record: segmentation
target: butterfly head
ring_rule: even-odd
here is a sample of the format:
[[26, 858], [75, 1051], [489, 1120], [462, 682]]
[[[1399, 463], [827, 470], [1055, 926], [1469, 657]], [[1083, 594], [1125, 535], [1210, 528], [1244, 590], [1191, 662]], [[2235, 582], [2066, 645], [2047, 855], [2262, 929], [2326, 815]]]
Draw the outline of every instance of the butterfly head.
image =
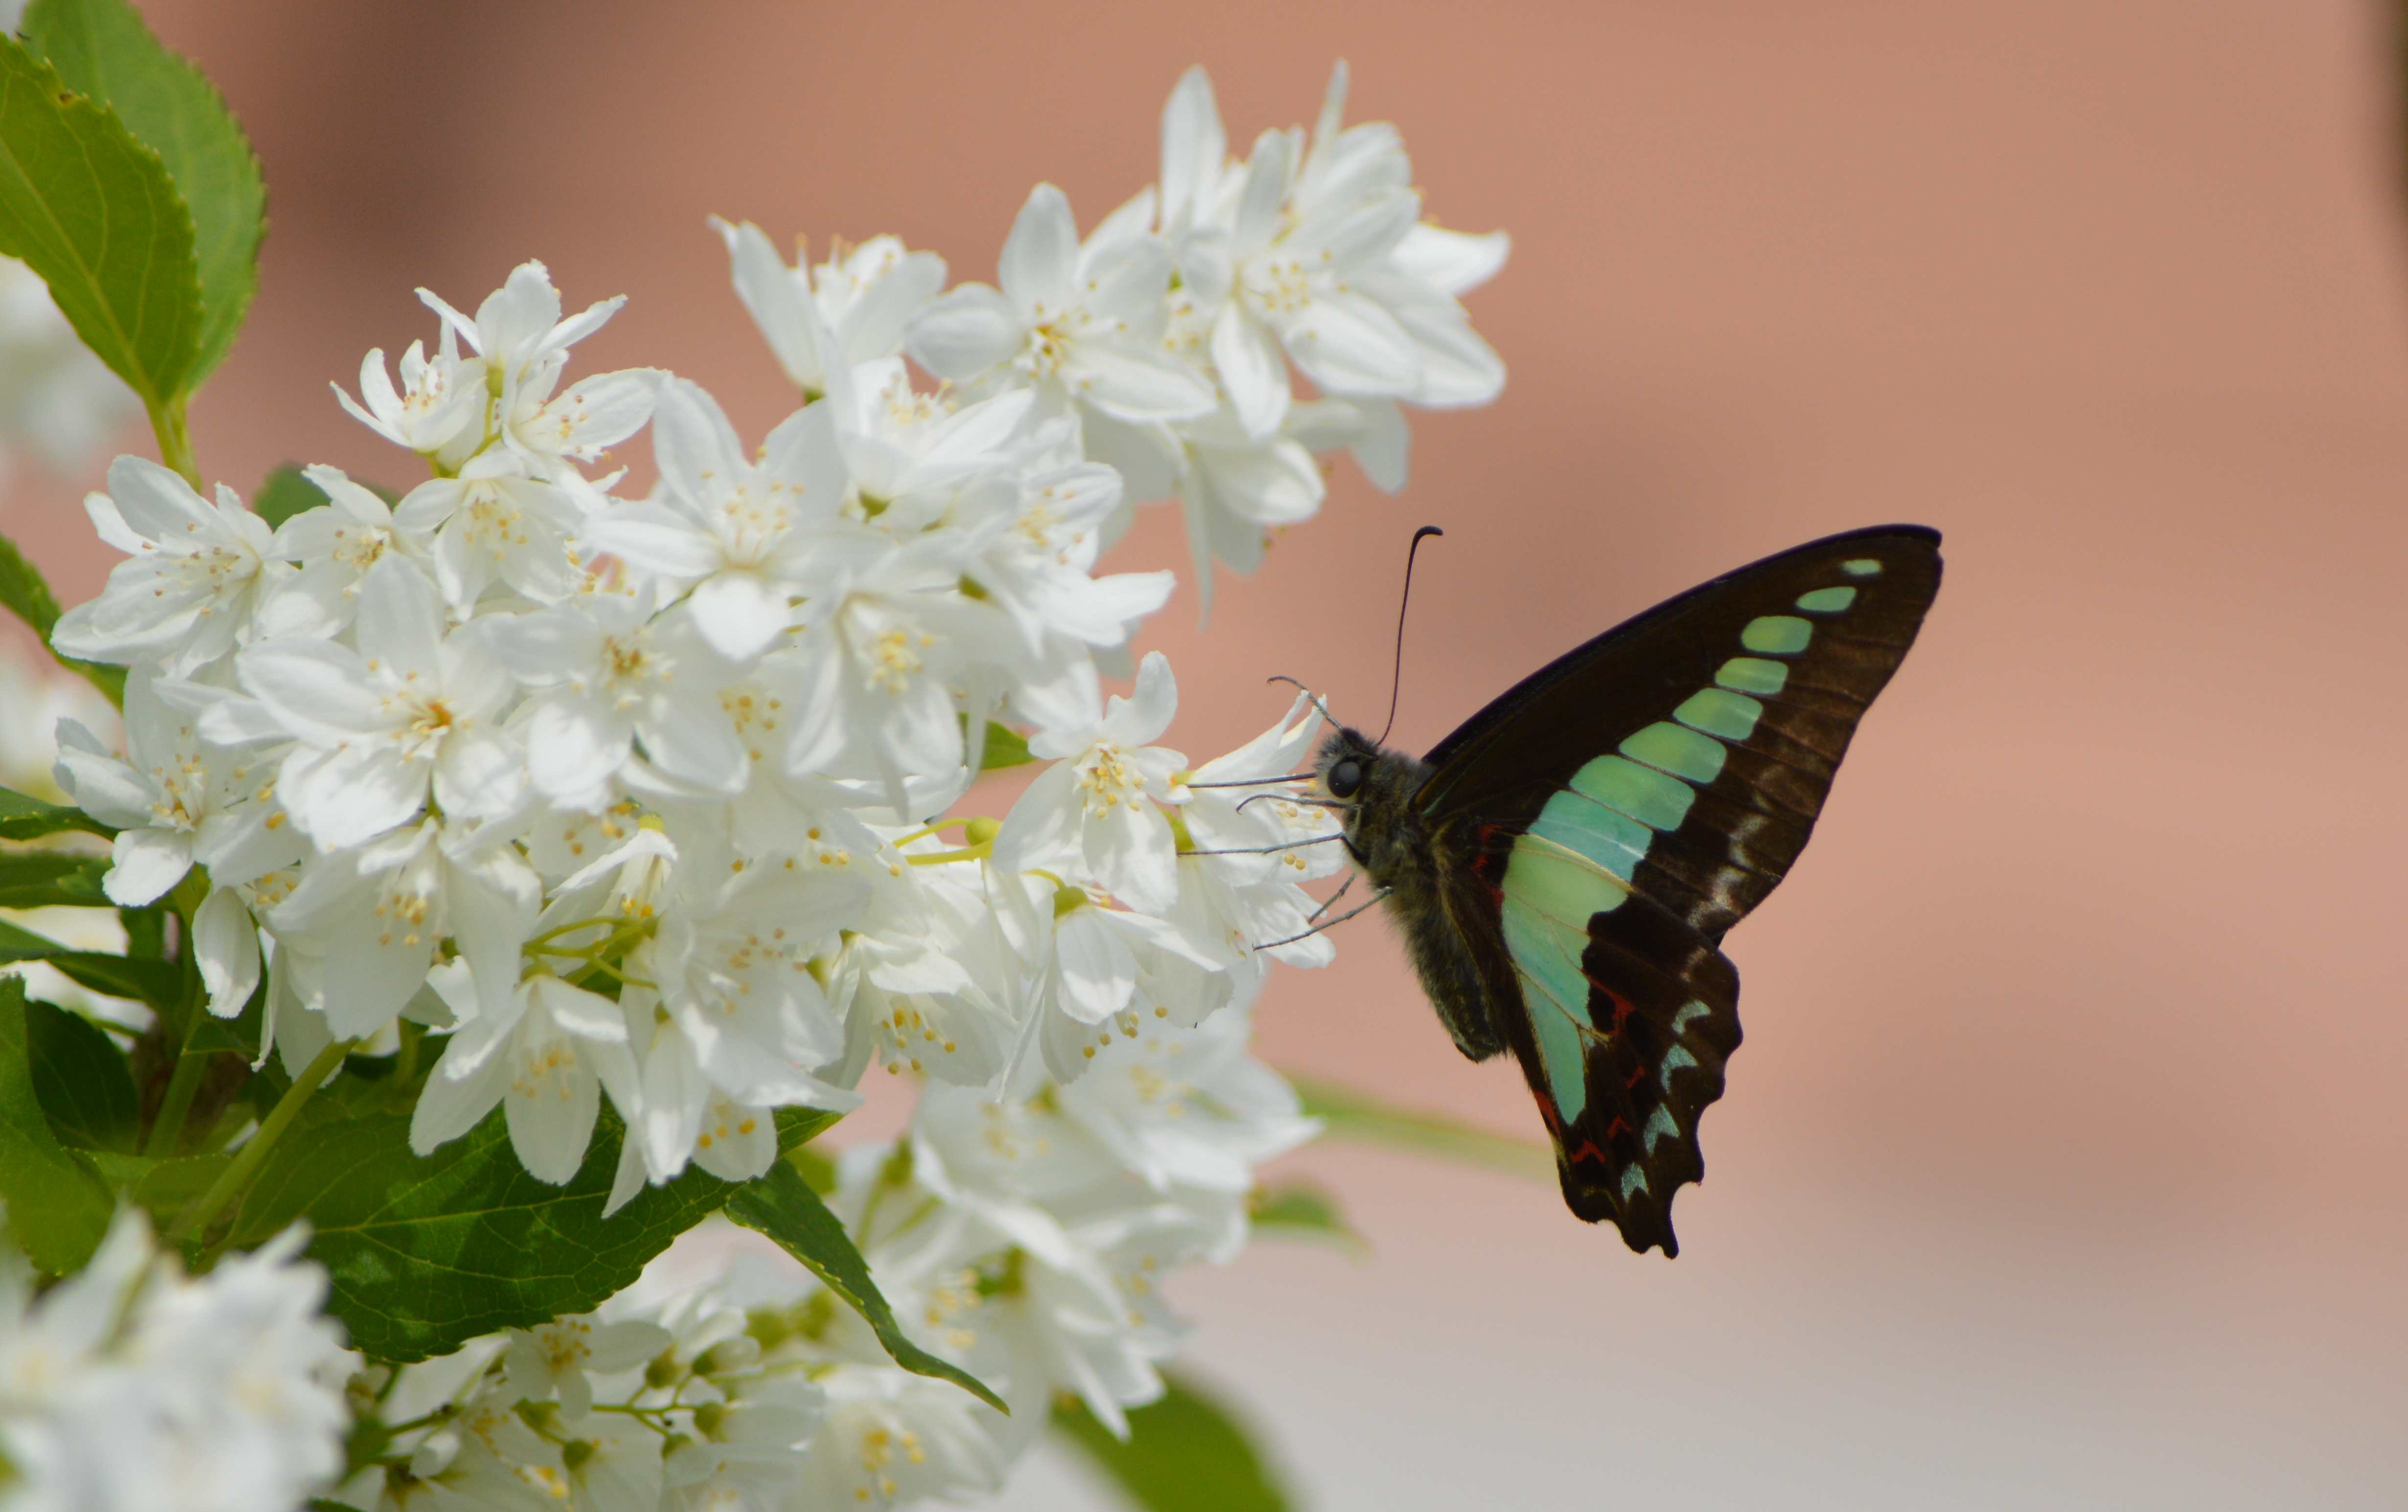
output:
[[1399, 843], [1409, 844], [1411, 797], [1426, 775], [1426, 767], [1411, 756], [1383, 747], [1355, 729], [1340, 726], [1324, 741], [1313, 766], [1320, 796], [1339, 806], [1348, 843], [1356, 859], [1373, 869], [1375, 880], [1380, 879], [1384, 853]]

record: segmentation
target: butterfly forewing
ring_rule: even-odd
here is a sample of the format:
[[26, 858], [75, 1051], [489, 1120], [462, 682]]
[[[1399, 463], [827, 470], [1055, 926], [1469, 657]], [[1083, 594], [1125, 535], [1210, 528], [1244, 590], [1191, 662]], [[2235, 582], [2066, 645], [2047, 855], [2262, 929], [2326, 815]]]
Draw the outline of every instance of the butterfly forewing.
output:
[[1705, 584], [1580, 647], [1508, 692], [1436, 748], [1415, 805], [1450, 851], [1469, 859], [1450, 914], [1494, 920], [1494, 936], [1479, 952], [1499, 1034], [1515, 1050], [1556, 1142], [1567, 1202], [1591, 1221], [1612, 1217], [1633, 1248], [1676, 1249], [1668, 1210], [1674, 1189], [1701, 1176], [1697, 1118], [1723, 1091], [1723, 1063], [1739, 1043], [1737, 971], [1717, 949], [1723, 934], [1776, 886], [1803, 849], [1859, 719], [1902, 660], [1939, 587], [1938, 534], [1899, 525], [1834, 536], [1778, 555]]

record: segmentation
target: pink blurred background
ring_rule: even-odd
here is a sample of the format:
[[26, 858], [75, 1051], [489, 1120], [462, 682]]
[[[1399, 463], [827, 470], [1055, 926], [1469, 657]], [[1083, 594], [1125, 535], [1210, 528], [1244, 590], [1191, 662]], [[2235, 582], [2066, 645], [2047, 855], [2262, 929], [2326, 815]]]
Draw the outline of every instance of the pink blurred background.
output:
[[[1297, 1484], [1322, 1507], [2396, 1507], [2408, 1501], [2408, 1042], [2399, 963], [2408, 549], [2408, 296], [2386, 14], [2371, 0], [1692, 0], [1688, 5], [705, 6], [146, 0], [159, 31], [220, 80], [265, 159], [274, 220], [253, 321], [194, 413], [204, 471], [247, 487], [280, 461], [325, 461], [406, 483], [399, 455], [340, 414], [323, 385], [434, 329], [412, 287], [471, 306], [523, 257], [545, 258], [572, 302], [632, 295], [580, 366], [665, 365], [703, 381], [757, 435], [791, 400], [728, 287], [711, 212], [815, 239], [894, 231], [982, 279], [1027, 187], [1051, 178], [1089, 223], [1154, 177], [1157, 110], [1180, 69], [1209, 65], [1234, 138], [1312, 117], [1332, 59], [1354, 65], [1354, 115], [1398, 121], [1437, 218], [1516, 236], [1512, 264], [1469, 304], [1512, 371], [1494, 409], [1418, 421], [1412, 488], [1391, 502], [1341, 465], [1327, 510], [1224, 593], [1208, 640], [1184, 592], [1149, 634], [1183, 672], [1179, 743], [1200, 758], [1261, 727], [1283, 704], [1262, 677], [1295, 673], [1367, 720], [1384, 697], [1397, 572], [1412, 524], [1446, 526], [1418, 588], [1398, 739], [1425, 747], [1514, 678], [1595, 631], [1703, 577], [1822, 532], [1903, 518], [1948, 532], [1949, 583], [1915, 654], [1869, 722], [1795, 879], [1735, 934], [1749, 1040], [1704, 1136], [1713, 1180], [1681, 1199], [1682, 1259], [1640, 1258], [1565, 1215], [1553, 1190], [1400, 1154], [1326, 1145], [1294, 1163], [1337, 1190], [1377, 1251], [1369, 1262], [1268, 1243], [1186, 1287], [1197, 1369], [1247, 1403]], [[1337, 968], [1279, 977], [1261, 1017], [1276, 1062], [1536, 1137], [1518, 1075], [1456, 1058], [1381, 925], [1347, 927]], [[5, 515], [73, 600], [108, 567], [62, 482]], [[1108, 1505], [1067, 1462], [1028, 1466], [1010, 1506]], [[1156, 510], [1121, 549], [1122, 566], [1184, 565], [1173, 516]]]

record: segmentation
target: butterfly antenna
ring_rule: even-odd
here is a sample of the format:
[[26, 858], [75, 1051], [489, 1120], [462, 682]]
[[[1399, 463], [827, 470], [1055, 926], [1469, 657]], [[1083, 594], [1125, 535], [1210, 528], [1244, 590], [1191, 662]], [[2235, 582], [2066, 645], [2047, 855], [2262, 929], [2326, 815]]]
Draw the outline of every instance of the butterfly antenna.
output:
[[1327, 708], [1322, 697], [1308, 688], [1297, 678], [1284, 675], [1276, 675], [1266, 680], [1270, 683], [1286, 683], [1301, 691], [1330, 724], [1335, 725], [1339, 723]]
[[1442, 536], [1443, 531], [1434, 525], [1426, 525], [1416, 530], [1410, 545], [1403, 591], [1400, 596], [1391, 704], [1386, 724], [1373, 744], [1384, 744], [1396, 720], [1400, 696], [1403, 641], [1413, 564], [1420, 545], [1426, 537]]

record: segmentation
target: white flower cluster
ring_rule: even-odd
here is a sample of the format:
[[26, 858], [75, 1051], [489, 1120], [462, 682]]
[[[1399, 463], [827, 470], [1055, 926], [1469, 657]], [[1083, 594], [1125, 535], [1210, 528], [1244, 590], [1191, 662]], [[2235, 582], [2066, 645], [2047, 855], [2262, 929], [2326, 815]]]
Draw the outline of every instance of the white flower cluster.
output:
[[931, 1088], [905, 1140], [847, 1150], [833, 1204], [873, 1263], [880, 1286], [921, 1344], [969, 1369], [1010, 1404], [1007, 1419], [952, 1384], [895, 1366], [859, 1316], [791, 1262], [745, 1263], [699, 1289], [644, 1282], [602, 1311], [482, 1341], [454, 1356], [373, 1378], [379, 1413], [397, 1429], [381, 1460], [337, 1493], [356, 1507], [573, 1505], [596, 1512], [720, 1507], [837, 1512], [994, 1493], [1067, 1391], [1118, 1431], [1126, 1407], [1160, 1394], [1154, 1366], [1182, 1337], [1159, 1289], [1170, 1270], [1197, 1259], [1226, 1261], [1244, 1244], [1254, 1166], [1312, 1134], [1284, 1082], [1246, 1056], [1247, 1015], [1233, 1009], [1191, 1031], [1157, 1021], [1113, 1041], [1079, 1082], [1001, 1102], [971, 1089]]
[[[1182, 500], [1199, 591], [1209, 605], [1214, 559], [1245, 572], [1260, 563], [1268, 532], [1316, 515], [1326, 492], [1314, 453], [1350, 449], [1373, 482], [1392, 492], [1405, 484], [1408, 435], [1400, 405], [1454, 407], [1488, 404], [1501, 392], [1505, 369], [1455, 299], [1500, 269], [1510, 250], [1506, 235], [1466, 235], [1426, 222], [1399, 134], [1384, 121], [1340, 127], [1349, 75], [1340, 64], [1314, 128], [1265, 131], [1244, 162], [1232, 161], [1210, 81], [1200, 67], [1182, 77], [1163, 113], [1160, 182], [1119, 207], [1081, 241], [1066, 196], [1049, 184], [1031, 193], [1001, 253], [998, 289], [972, 283], [951, 291], [910, 321], [907, 347], [926, 368], [974, 395], [1033, 390], [1045, 412], [1076, 417], [1087, 453], [1121, 470], [1130, 501], [1175, 494]], [[738, 283], [767, 330], [766, 244], [753, 234], [738, 245]], [[1291, 364], [1320, 396], [1297, 398]], [[811, 368], [788, 357], [788, 371], [809, 389]], [[858, 281], [860, 258], [830, 273]]]
[[304, 1238], [296, 1229], [252, 1253], [227, 1257], [206, 1276], [186, 1278], [172, 1257], [159, 1253], [144, 1218], [130, 1210], [120, 1215], [87, 1267], [38, 1294], [23, 1257], [0, 1245], [0, 1512], [244, 1512], [293, 1506], [340, 1473], [349, 1415], [342, 1385], [357, 1364], [337, 1328], [321, 1316], [326, 1279], [319, 1266], [295, 1259]]
[[[305, 470], [327, 502], [270, 525], [223, 487], [209, 500], [160, 465], [121, 457], [87, 509], [126, 561], [52, 635], [64, 655], [127, 665], [124, 750], [64, 722], [58, 780], [117, 834], [105, 889], [122, 906], [172, 897], [185, 909], [209, 1012], [232, 1017], [265, 988], [264, 1038], [295, 1073], [341, 1047], [439, 1046], [409, 1136], [426, 1153], [502, 1109], [518, 1160], [552, 1184], [581, 1169], [605, 1096], [627, 1127], [609, 1210], [695, 1166], [730, 1181], [760, 1177], [778, 1157], [774, 1109], [850, 1107], [872, 1061], [925, 1081], [908, 1140], [847, 1157], [836, 1203], [913, 1332], [1014, 1401], [1008, 1420], [951, 1385], [899, 1371], [852, 1311], [797, 1281], [780, 1298], [688, 1297], [651, 1319], [561, 1319], [485, 1358], [385, 1378], [379, 1420], [412, 1423], [402, 1455], [379, 1462], [385, 1505], [559, 1501], [609, 1507], [879, 1505], [992, 1486], [1063, 1391], [1116, 1426], [1178, 1338], [1156, 1287], [1167, 1269], [1240, 1248], [1255, 1165], [1312, 1134], [1286, 1085], [1246, 1054], [1252, 1006], [1272, 959], [1311, 967], [1331, 958], [1304, 883], [1343, 863], [1326, 812], [1278, 794], [1321, 723], [1302, 698], [1257, 739], [1203, 764], [1161, 746], [1177, 704], [1168, 663], [1145, 655], [1125, 698], [1101, 689], [1171, 575], [1096, 571], [1136, 492], [1182, 495], [1200, 567], [1258, 560], [1264, 530], [1313, 513], [1323, 487], [1312, 450], [1351, 444], [1383, 485], [1402, 481], [1402, 404], [1465, 405], [1494, 396], [1503, 372], [1451, 296], [1495, 270], [1505, 243], [1426, 227], [1393, 129], [1338, 125], [1342, 69], [1317, 129], [1268, 134], [1231, 163], [1202, 73], [1182, 79], [1165, 116], [1164, 178], [1081, 243], [1059, 193], [1040, 187], [1006, 246], [1001, 290], [943, 288], [943, 264], [882, 236], [815, 267], [786, 267], [755, 227], [726, 227], [737, 285], [805, 402], [752, 447], [694, 382], [648, 369], [566, 379], [572, 349], [619, 302], [567, 315], [542, 265], [526, 263], [470, 317], [433, 297], [437, 341], [366, 359], [349, 411], [433, 474], [393, 502], [328, 466]], [[946, 815], [1013, 733], [1045, 766], [1004, 816]], [[648, 425], [658, 481], [637, 498], [595, 464]], [[916, 386], [905, 352], [949, 383]], [[1321, 394], [1294, 397], [1289, 360]]]

